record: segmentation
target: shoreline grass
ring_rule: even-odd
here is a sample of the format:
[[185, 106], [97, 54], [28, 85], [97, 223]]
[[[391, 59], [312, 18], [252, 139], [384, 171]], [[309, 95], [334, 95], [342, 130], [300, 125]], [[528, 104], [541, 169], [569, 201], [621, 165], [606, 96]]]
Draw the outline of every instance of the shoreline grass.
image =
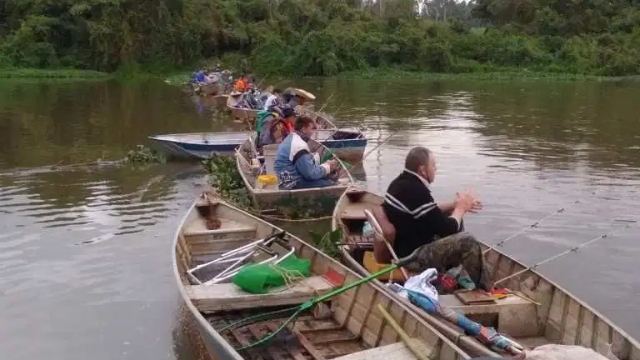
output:
[[463, 81], [494, 81], [498, 82], [505, 81], [595, 81], [599, 82], [606, 81], [623, 81], [627, 80], [640, 81], [640, 77], [633, 76], [623, 77], [607, 77], [590, 75], [532, 70], [523, 68], [521, 69], [512, 68], [498, 69], [484, 69], [480, 71], [441, 73], [424, 72], [393, 68], [374, 68], [370, 69], [344, 72], [333, 77], [343, 79], [374, 79], [378, 80], [411, 79], [419, 81], [425, 81], [429, 80], [436, 81], [448, 80]]
[[69, 69], [45, 69], [23, 68], [0, 68], [0, 78], [3, 79], [74, 79], [81, 80], [85, 79], [89, 80], [110, 78], [112, 74], [91, 70]]

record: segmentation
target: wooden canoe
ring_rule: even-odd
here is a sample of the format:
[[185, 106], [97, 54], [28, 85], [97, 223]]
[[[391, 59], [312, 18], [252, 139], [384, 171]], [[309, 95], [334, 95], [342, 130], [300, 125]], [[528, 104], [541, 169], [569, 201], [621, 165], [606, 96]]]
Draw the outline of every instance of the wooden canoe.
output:
[[[317, 214], [321, 213], [330, 214], [337, 200], [353, 181], [348, 171], [343, 167], [337, 184], [329, 187], [291, 190], [280, 190], [277, 183], [270, 185], [263, 185], [257, 181], [260, 171], [260, 167], [253, 164], [258, 164], [256, 149], [252, 140], [248, 138], [236, 151], [236, 158], [237, 168], [250, 195], [258, 208], [263, 209], [276, 209], [294, 204], [310, 203], [323, 209], [318, 210]], [[263, 146], [265, 174], [275, 175], [274, 165], [278, 144]], [[318, 153], [321, 159], [328, 150], [324, 145], [310, 138], [308, 144], [312, 153]]]
[[[440, 297], [441, 303], [487, 326], [491, 326], [526, 347], [534, 347], [550, 343], [583, 346], [592, 349], [605, 356], [615, 355], [619, 360], [640, 360], [640, 343], [605, 317], [555, 283], [534, 270], [529, 270], [499, 285], [517, 293], [490, 305], [465, 305], [454, 295], [444, 295]], [[382, 204], [383, 200], [381, 196], [362, 189], [350, 188], [339, 200], [333, 213], [332, 230], [343, 229], [343, 243], [357, 243], [361, 245], [345, 245], [340, 248], [342, 259], [350, 267], [364, 276], [370, 272], [363, 265], [365, 257], [370, 267], [384, 266], [372, 260], [371, 246], [362, 244], [367, 242], [361, 236], [362, 227], [366, 220], [363, 210]], [[450, 338], [458, 339], [458, 344], [469, 353], [476, 356], [497, 356], [497, 354], [482, 345], [473, 338], [461, 334], [457, 328], [444, 320], [433, 316], [413, 305], [408, 305], [424, 319]], [[495, 249], [491, 249], [485, 256], [487, 261], [494, 268], [494, 281], [526, 269], [525, 265]], [[491, 319], [491, 323], [484, 323], [480, 318]], [[394, 279], [401, 276], [398, 271]], [[483, 244], [484, 250], [489, 248]], [[394, 298], [401, 299], [394, 294]]]
[[232, 92], [227, 98], [227, 108], [230, 113], [234, 119], [238, 120], [245, 121], [252, 125], [254, 124], [258, 110], [254, 109], [236, 107], [237, 103], [239, 103], [242, 99], [242, 93]]
[[[233, 119], [246, 121], [253, 125], [255, 121], [259, 109], [240, 108], [236, 106], [242, 99], [242, 93], [237, 92], [233, 92], [226, 98], [226, 105], [229, 112], [231, 112]], [[302, 106], [298, 106], [295, 111], [300, 114], [307, 114], [316, 120], [319, 129], [336, 129], [335, 125], [327, 115], [314, 112], [313, 110], [314, 106], [313, 103], [309, 103]]]
[[[216, 274], [214, 269], [198, 273], [189, 269], [220, 257], [221, 254], [283, 231], [275, 226], [221, 201], [213, 201], [199, 209], [203, 199], [201, 196], [190, 208], [180, 224], [173, 243], [173, 269], [181, 296], [209, 354], [213, 359], [316, 360], [358, 360], [384, 358], [398, 360], [418, 359], [405, 345], [390, 324], [384, 320], [378, 306], [382, 305], [421, 349], [423, 354], [434, 360], [459, 360], [471, 357], [426, 322], [408, 310], [407, 306], [396, 301], [376, 284], [368, 282], [328, 300], [325, 307], [309, 313], [304, 313], [273, 340], [257, 348], [237, 351], [238, 347], [263, 337], [281, 323], [282, 319], [274, 319], [222, 332], [221, 327], [240, 318], [246, 317], [247, 313], [260, 314], [274, 310], [273, 305], [296, 306], [318, 295], [361, 278], [358, 274], [291, 234], [286, 234], [270, 249], [281, 258], [291, 250], [298, 258], [311, 260], [311, 276], [266, 294], [247, 294], [230, 282], [219, 282], [208, 285], [199, 283]], [[205, 220], [200, 214], [219, 220], [220, 228], [208, 231]], [[200, 277], [195, 282], [193, 273]]]

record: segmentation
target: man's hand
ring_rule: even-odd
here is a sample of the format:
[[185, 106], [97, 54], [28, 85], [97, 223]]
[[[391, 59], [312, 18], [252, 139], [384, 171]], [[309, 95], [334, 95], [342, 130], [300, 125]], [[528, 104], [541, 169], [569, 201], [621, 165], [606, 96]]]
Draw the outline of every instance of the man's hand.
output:
[[337, 163], [335, 159], [330, 159], [332, 160], [329, 160], [320, 165], [322, 167], [325, 169], [325, 175], [326, 175], [330, 174], [335, 167], [336, 167]]
[[456, 196], [455, 203], [455, 208], [460, 210], [465, 213], [468, 212], [472, 211], [474, 207], [474, 202], [476, 199], [467, 192], [458, 192]]
[[340, 164], [338, 160], [334, 158], [334, 159], [329, 160], [330, 166], [333, 172], [340, 169]]
[[474, 198], [472, 202], [472, 208], [468, 211], [472, 213], [476, 213], [481, 210], [482, 210], [483, 206], [481, 202], [476, 198]]

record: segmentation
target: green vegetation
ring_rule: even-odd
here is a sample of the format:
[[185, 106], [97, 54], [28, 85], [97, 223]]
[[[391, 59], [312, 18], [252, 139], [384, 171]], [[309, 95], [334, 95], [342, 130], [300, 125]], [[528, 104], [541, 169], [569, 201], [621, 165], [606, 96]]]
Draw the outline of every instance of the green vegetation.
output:
[[130, 150], [125, 158], [125, 162], [129, 164], [136, 165], [142, 165], [158, 163], [166, 163], [166, 158], [153, 149], [148, 148], [143, 145], [137, 145], [136, 150]]
[[373, 68], [384, 68], [435, 73], [490, 73], [505, 71], [535, 75], [540, 72], [608, 76], [640, 74], [640, 7], [631, 0], [575, 0], [570, 2], [559, 0], [528, 1], [518, 0], [477, 0], [471, 3], [448, 0], [284, 0], [273, 2], [259, 0], [5, 0], [0, 8], [0, 67], [49, 69], [68, 68], [127, 73], [148, 69], [172, 69], [194, 65], [205, 59], [217, 58], [239, 70], [250, 69], [265, 75], [311, 75], [330, 76], [349, 71], [367, 71]]
[[24, 78], [51, 79], [101, 79], [109, 77], [109, 74], [102, 72], [90, 70], [64, 69], [40, 69], [18, 68], [0, 68], [0, 78], [13, 78], [20, 79]]

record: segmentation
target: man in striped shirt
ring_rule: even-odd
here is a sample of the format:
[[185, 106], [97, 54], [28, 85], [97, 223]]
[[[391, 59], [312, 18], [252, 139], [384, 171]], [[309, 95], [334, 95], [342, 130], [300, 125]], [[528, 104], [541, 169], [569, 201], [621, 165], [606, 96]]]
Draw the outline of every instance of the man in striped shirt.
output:
[[462, 264], [476, 285], [487, 290], [491, 290], [490, 275], [479, 244], [471, 234], [462, 231], [462, 217], [468, 212], [476, 212], [482, 208], [480, 201], [467, 192], [459, 192], [453, 202], [435, 202], [429, 186], [435, 180], [436, 166], [435, 156], [425, 147], [416, 147], [411, 150], [406, 158], [404, 171], [389, 185], [382, 208], [388, 220], [395, 229], [394, 250], [399, 258], [407, 256], [422, 246], [417, 262], [407, 266], [408, 271], [419, 272], [429, 268], [435, 268], [441, 273]]

